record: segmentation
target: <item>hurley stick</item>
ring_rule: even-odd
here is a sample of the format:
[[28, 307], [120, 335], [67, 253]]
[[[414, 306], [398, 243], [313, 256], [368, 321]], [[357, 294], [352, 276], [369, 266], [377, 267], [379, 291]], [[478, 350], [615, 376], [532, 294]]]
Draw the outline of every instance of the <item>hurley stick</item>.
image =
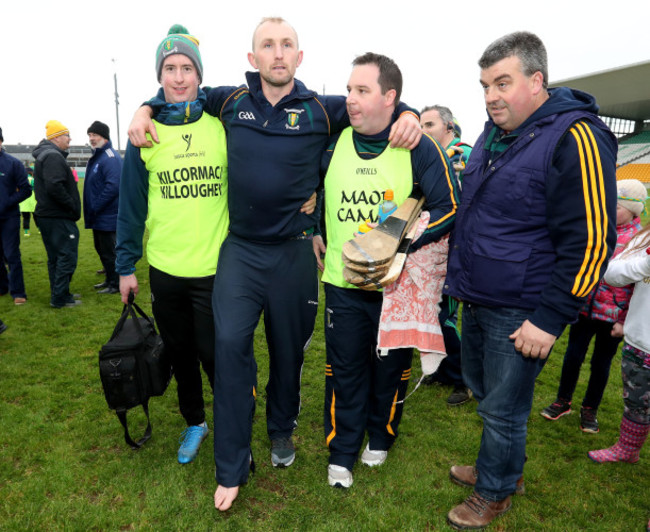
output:
[[362, 234], [343, 244], [343, 259], [346, 265], [357, 264], [366, 268], [374, 268], [379, 269], [391, 261], [397, 250], [406, 232], [414, 221], [419, 217], [419, 213], [424, 201], [423, 197], [417, 198], [409, 197], [398, 207], [396, 211], [381, 224], [367, 233]]

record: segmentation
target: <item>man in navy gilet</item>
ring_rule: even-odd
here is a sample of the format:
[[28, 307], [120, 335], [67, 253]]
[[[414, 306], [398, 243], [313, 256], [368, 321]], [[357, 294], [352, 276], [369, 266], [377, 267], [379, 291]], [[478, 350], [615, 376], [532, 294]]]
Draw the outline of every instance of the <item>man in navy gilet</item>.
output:
[[511, 493], [523, 491], [522, 475], [526, 454], [527, 420], [531, 410], [535, 380], [566, 324], [575, 320], [584, 299], [603, 274], [616, 242], [616, 139], [598, 116], [594, 97], [565, 87], [548, 89], [547, 56], [542, 40], [530, 33], [520, 32], [501, 37], [487, 48], [479, 61], [481, 82], [489, 118], [464, 170], [462, 199], [451, 244], [445, 293], [462, 301], [462, 374], [478, 402], [478, 413], [483, 419], [483, 434], [475, 466], [452, 466], [450, 473], [452, 482], [473, 488], [473, 494], [448, 513], [448, 522], [457, 529], [482, 528], [511, 507]]

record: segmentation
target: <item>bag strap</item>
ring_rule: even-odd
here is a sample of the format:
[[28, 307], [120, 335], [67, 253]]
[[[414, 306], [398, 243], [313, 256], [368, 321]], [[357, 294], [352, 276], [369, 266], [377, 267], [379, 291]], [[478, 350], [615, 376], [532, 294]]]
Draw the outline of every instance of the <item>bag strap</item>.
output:
[[152, 429], [149, 415], [148, 404], [148, 398], [141, 404], [147, 419], [147, 426], [144, 435], [139, 440], [135, 441], [130, 436], [127, 425], [127, 410], [117, 410], [116, 414], [124, 428], [124, 438], [126, 443], [134, 450], [139, 450], [150, 438], [152, 434]]
[[[150, 323], [155, 333], [157, 334], [157, 332], [153, 319], [144, 312], [135, 302], [132, 302], [128, 304], [133, 308], [130, 310], [134, 309], [145, 319]], [[135, 319], [135, 312], [133, 312], [133, 316]]]
[[132, 317], [136, 322], [136, 326], [141, 333], [141, 328], [139, 325], [135, 311], [132, 309], [134, 309], [145, 319], [150, 323], [155, 334], [158, 334], [154, 322], [135, 302], [135, 294], [131, 291], [128, 297], [128, 309], [126, 304], [124, 307], [123, 313], [128, 310]]
[[124, 306], [122, 313], [115, 326], [112, 334], [109, 341], [114, 339], [122, 329], [126, 320], [129, 316], [129, 312], [126, 304]]
[[122, 329], [129, 315], [133, 320], [140, 337], [144, 339], [144, 335], [139, 320], [138, 322], [136, 311], [145, 319], [150, 323], [155, 334], [158, 334], [154, 322], [133, 300], [130, 295], [128, 304], [124, 304], [122, 313], [113, 331], [110, 340], [114, 339]]

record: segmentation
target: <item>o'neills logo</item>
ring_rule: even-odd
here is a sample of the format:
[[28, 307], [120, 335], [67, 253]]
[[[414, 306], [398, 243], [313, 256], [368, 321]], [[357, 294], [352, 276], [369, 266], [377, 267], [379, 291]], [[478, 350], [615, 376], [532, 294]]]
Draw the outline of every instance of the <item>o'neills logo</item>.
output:
[[375, 168], [357, 168], [356, 170], [356, 174], [359, 175], [377, 175], [377, 169]]

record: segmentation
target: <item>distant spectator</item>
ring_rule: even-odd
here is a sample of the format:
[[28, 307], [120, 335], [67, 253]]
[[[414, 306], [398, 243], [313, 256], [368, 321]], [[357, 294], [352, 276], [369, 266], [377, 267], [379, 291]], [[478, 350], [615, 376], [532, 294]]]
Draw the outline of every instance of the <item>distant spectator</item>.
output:
[[[32, 193], [30, 196], [19, 204], [19, 208], [22, 218], [22, 225], [25, 237], [30, 237], [30, 223], [32, 215], [35, 209], [36, 203], [35, 195]], [[28, 182], [33, 193], [34, 180], [33, 177], [33, 166], [26, 169]]]
[[462, 129], [449, 108], [441, 105], [423, 107], [420, 117], [420, 121], [423, 131], [434, 138], [447, 152], [447, 154], [460, 181], [462, 182], [462, 173], [471, 154], [472, 146], [461, 141]]
[[32, 153], [35, 159], [34, 187], [37, 203], [35, 214], [48, 258], [48, 270], [51, 292], [50, 305], [54, 308], [71, 307], [81, 304], [81, 300], [75, 300], [69, 289], [71, 280], [77, 265], [79, 234], [76, 222], [81, 217], [81, 203], [77, 185], [71, 170], [66, 162], [68, 148], [71, 140], [68, 129], [60, 122], [53, 120], [46, 123], [46, 138], [42, 140]]
[[[32, 194], [25, 169], [20, 161], [6, 153], [2, 147], [4, 140], [0, 128], [0, 256], [4, 256], [0, 262], [0, 296], [10, 292], [16, 305], [26, 304], [26, 295], [23, 276], [23, 271], [19, 246], [20, 242], [20, 220], [19, 203]], [[5, 264], [9, 267], [8, 273]]]
[[[426, 377], [423, 381], [424, 385], [437, 383], [454, 386], [452, 391], [447, 400], [447, 404], [451, 406], [461, 405], [469, 401], [471, 397], [471, 393], [463, 381], [461, 369], [461, 347], [460, 338], [457, 327], [458, 313], [458, 301], [443, 294], [440, 306], [439, 321], [444, 338], [445, 347], [447, 355], [435, 373]], [[424, 132], [436, 140], [447, 152], [459, 182], [461, 181], [462, 172], [471, 153], [471, 146], [460, 141], [461, 130], [450, 109], [440, 105], [423, 107], [420, 117], [420, 123]]]
[[94, 246], [98, 254], [105, 272], [105, 281], [94, 285], [100, 294], [119, 294], [119, 277], [115, 269], [116, 226], [117, 222], [119, 187], [122, 164], [122, 159], [119, 153], [113, 149], [110, 139], [109, 126], [99, 121], [94, 121], [87, 130], [90, 145], [93, 149], [93, 154], [87, 164], [84, 183], [83, 196], [83, 206], [85, 227], [93, 231]]

